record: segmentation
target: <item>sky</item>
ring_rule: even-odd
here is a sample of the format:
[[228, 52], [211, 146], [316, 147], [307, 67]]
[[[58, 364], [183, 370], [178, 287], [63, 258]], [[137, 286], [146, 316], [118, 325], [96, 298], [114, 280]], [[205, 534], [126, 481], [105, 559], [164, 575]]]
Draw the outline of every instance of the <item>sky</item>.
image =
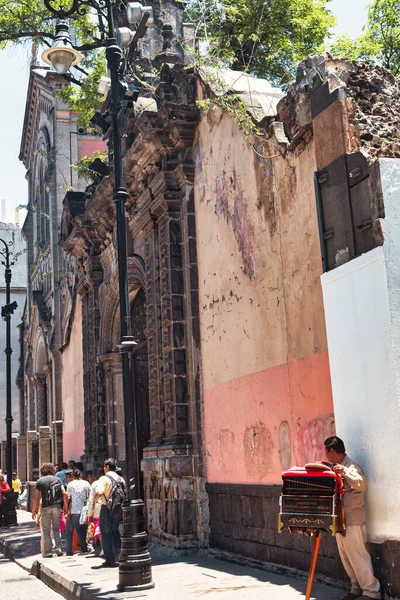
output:
[[[25, 49], [10, 49], [0, 50], [0, 112], [3, 116], [0, 139], [0, 199], [6, 199], [6, 222], [15, 222], [15, 207], [27, 203], [27, 183], [25, 179], [25, 168], [18, 159], [20, 147], [29, 72], [29, 58]], [[366, 20], [366, 6], [370, 0], [331, 0], [330, 7], [337, 19], [337, 25], [333, 33], [349, 33], [357, 36]], [[0, 204], [0, 221], [4, 220], [1, 210], [1, 201]], [[21, 212], [21, 220], [24, 216], [24, 211]]]

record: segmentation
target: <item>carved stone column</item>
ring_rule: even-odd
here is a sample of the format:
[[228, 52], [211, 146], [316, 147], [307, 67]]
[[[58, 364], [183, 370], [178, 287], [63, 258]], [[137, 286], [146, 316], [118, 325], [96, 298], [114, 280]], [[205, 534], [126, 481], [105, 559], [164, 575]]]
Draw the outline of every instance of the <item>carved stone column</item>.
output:
[[151, 211], [157, 217], [160, 281], [162, 366], [163, 376], [163, 399], [165, 418], [165, 423], [163, 439], [164, 444], [184, 444], [190, 442], [190, 435], [188, 431], [188, 403], [185, 338], [184, 283], [180, 210], [180, 203], [160, 201]]
[[36, 427], [36, 407], [35, 386], [35, 382], [33, 377], [29, 377], [27, 384], [27, 391], [28, 399], [27, 397], [28, 411], [28, 425], [27, 429], [33, 431]]
[[160, 291], [160, 277], [158, 243], [158, 229], [154, 226], [154, 222], [149, 211], [144, 227], [145, 241], [145, 269], [146, 277], [145, 286], [147, 321], [147, 331], [149, 383], [150, 429], [150, 436], [149, 445], [154, 446], [160, 444], [164, 434], [163, 419], [163, 392], [162, 369], [161, 334]]
[[113, 457], [117, 457], [121, 461], [125, 461], [125, 429], [123, 399], [122, 360], [121, 354], [114, 352], [104, 354], [99, 357], [104, 369], [104, 383], [105, 397], [107, 409], [108, 454]]
[[42, 426], [46, 426], [48, 423], [47, 393], [46, 382], [46, 375], [35, 375], [33, 378], [35, 390], [36, 419], [36, 427], [37, 429]]
[[33, 448], [32, 446], [34, 441], [36, 441], [38, 436], [36, 431], [32, 430], [28, 430], [27, 433], [27, 479], [32, 482], [33, 478], [33, 471], [34, 467], [33, 462]]
[[52, 422], [52, 447], [53, 463], [60, 463], [63, 459], [63, 421], [58, 420]]
[[47, 426], [39, 426], [39, 470], [44, 463], [52, 462], [51, 451], [51, 427]]
[[[142, 464], [147, 511], [149, 539], [181, 547], [203, 545], [203, 523], [198, 523], [199, 511], [197, 493], [202, 491], [195, 466], [196, 460], [192, 437], [193, 423], [191, 406], [198, 401], [188, 370], [192, 363], [191, 348], [187, 349], [189, 334], [192, 330], [193, 309], [196, 314], [196, 306], [189, 308], [187, 297], [191, 298], [191, 289], [197, 290], [194, 268], [192, 276], [191, 263], [196, 260], [187, 251], [188, 238], [187, 213], [182, 207], [186, 201], [186, 182], [181, 169], [177, 168], [172, 171], [160, 172], [150, 184], [154, 199], [149, 209], [154, 220], [154, 228], [146, 242], [146, 297], [147, 303], [150, 389], [152, 393], [150, 412], [151, 420], [154, 414], [159, 415], [158, 430], [159, 439], [145, 449]], [[189, 242], [195, 246], [195, 238]], [[158, 393], [158, 404], [154, 401]]]
[[100, 316], [99, 311], [99, 287], [103, 279], [103, 273], [99, 256], [91, 256], [80, 262], [79, 271], [78, 292], [82, 297], [83, 358], [84, 410], [85, 436], [85, 453], [83, 457], [88, 469], [94, 469], [98, 463], [102, 463], [107, 453], [106, 407], [105, 399], [103, 366], [98, 361], [99, 335]]
[[17, 463], [16, 468], [18, 476], [21, 480], [27, 480], [27, 439], [25, 435], [18, 435], [16, 439], [17, 447]]

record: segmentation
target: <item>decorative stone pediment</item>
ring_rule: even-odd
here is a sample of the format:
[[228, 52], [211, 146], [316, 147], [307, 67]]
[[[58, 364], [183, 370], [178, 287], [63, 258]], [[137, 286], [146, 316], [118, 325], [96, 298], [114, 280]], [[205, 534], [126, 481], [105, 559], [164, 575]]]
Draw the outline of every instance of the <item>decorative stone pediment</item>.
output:
[[115, 218], [115, 210], [112, 200], [111, 182], [107, 176], [99, 185], [96, 192], [87, 200], [84, 193], [76, 192], [68, 192], [63, 203], [62, 224], [60, 240], [59, 244], [66, 252], [78, 258], [101, 253], [112, 240], [112, 234]]
[[66, 241], [72, 232], [73, 228], [73, 220], [77, 217], [83, 216], [85, 209], [85, 198], [83, 192], [68, 191], [63, 201], [63, 210], [61, 222], [61, 227], [60, 240], [64, 242]]
[[33, 300], [36, 305], [38, 309], [39, 318], [41, 323], [46, 329], [51, 327], [51, 323], [52, 317], [50, 309], [47, 307], [44, 296], [44, 292], [41, 290], [32, 291]]

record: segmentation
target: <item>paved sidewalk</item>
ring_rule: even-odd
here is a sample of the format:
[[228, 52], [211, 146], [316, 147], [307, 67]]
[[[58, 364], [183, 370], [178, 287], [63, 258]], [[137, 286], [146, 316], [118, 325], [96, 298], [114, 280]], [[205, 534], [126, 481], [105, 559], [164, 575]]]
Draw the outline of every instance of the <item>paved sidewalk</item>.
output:
[[[187, 600], [199, 600], [206, 596], [208, 600], [297, 600], [305, 597], [306, 579], [266, 571], [254, 568], [230, 563], [210, 557], [197, 556], [193, 557], [166, 556], [161, 552], [152, 552], [154, 589], [143, 592], [122, 593], [117, 591], [118, 569], [101, 569], [97, 571], [92, 568], [104, 562], [100, 558], [88, 556], [79, 556], [42, 559], [39, 553], [40, 535], [34, 528], [30, 513], [18, 511], [19, 526], [5, 530], [0, 530], [0, 550], [26, 570], [33, 573], [54, 590], [69, 600], [122, 600], [133, 598], [146, 598], [150, 600], [176, 600], [181, 597]], [[339, 600], [344, 590], [321, 583], [314, 583], [312, 598], [316, 600]]]

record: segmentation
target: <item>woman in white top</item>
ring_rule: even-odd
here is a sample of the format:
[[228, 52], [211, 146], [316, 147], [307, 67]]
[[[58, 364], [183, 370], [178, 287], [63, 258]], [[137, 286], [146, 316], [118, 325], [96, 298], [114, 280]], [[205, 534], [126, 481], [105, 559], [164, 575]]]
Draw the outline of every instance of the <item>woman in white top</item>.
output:
[[86, 481], [82, 479], [82, 474], [80, 470], [74, 468], [73, 473], [74, 479], [68, 483], [67, 490], [68, 503], [64, 510], [67, 521], [66, 534], [67, 532], [67, 556], [72, 556], [72, 540], [74, 528], [76, 529], [79, 541], [80, 547], [82, 553], [87, 553], [88, 549], [86, 541], [86, 533], [87, 525], [80, 525], [80, 518], [82, 510], [86, 505], [91, 491], [90, 484]]

